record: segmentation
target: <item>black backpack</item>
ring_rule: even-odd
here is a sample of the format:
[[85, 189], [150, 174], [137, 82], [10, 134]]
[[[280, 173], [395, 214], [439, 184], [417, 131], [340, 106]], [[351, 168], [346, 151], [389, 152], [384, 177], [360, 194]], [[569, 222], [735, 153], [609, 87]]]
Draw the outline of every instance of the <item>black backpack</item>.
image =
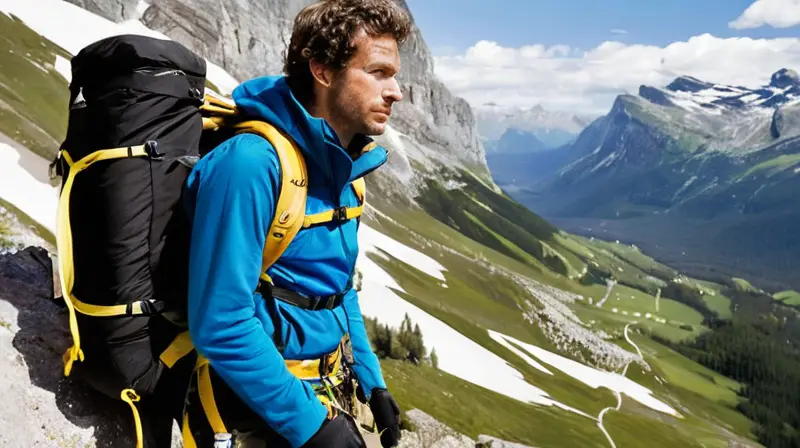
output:
[[75, 361], [78, 375], [104, 394], [130, 402], [152, 393], [165, 367], [172, 367], [172, 362], [159, 362], [160, 355], [170, 349], [172, 361], [181, 357], [179, 339], [189, 337], [179, 318], [166, 319], [170, 310], [182, 310], [186, 301], [189, 230], [180, 201], [184, 183], [198, 154], [203, 125], [199, 106], [203, 104], [206, 70], [206, 61], [177, 42], [134, 35], [122, 35], [104, 39], [85, 47], [72, 60], [68, 131], [52, 168], [62, 177], [57, 236], [62, 293], [70, 313], [70, 328], [74, 344], [64, 355], [65, 375], [70, 375]]

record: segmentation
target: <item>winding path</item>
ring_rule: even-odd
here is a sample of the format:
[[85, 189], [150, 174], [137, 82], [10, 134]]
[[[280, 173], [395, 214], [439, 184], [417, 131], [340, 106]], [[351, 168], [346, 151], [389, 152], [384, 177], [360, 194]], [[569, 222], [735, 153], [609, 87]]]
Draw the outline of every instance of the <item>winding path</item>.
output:
[[607, 289], [605, 295], [601, 300], [601, 301], [597, 303], [596, 307], [602, 307], [607, 300], [609, 298], [612, 291], [617, 282], [614, 280], [611, 280], [607, 281]]
[[[617, 403], [615, 407], [608, 407], [603, 409], [597, 417], [598, 426], [608, 440], [612, 448], [617, 448], [612, 438], [603, 425], [603, 418], [608, 411], [614, 410], [618, 411], [621, 407], [622, 403], [622, 398], [620, 393], [614, 390], [613, 392], [617, 399]], [[629, 338], [628, 332], [630, 325], [637, 323], [635, 321], [627, 324], [624, 328], [624, 336], [627, 342], [633, 346], [640, 358], [644, 359], [642, 353], [637, 345]], [[628, 368], [631, 362], [626, 363], [622, 372], [622, 376], [626, 375]]]

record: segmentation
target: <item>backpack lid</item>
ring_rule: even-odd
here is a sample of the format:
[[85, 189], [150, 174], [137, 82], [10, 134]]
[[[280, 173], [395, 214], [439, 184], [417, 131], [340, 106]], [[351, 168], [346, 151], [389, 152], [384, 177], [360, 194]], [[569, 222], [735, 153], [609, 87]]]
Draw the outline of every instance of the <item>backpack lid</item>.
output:
[[190, 77], [205, 78], [207, 69], [205, 60], [178, 42], [139, 35], [119, 35], [103, 39], [93, 43], [84, 48], [71, 60], [72, 70], [72, 84], [78, 86], [96, 86], [115, 78], [138, 70], [155, 69], [166, 69], [179, 70]]

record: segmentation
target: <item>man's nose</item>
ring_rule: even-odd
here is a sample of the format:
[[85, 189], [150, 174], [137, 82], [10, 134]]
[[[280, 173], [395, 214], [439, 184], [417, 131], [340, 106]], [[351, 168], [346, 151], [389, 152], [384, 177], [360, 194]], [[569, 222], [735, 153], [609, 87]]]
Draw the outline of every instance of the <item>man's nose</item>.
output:
[[395, 102], [399, 102], [403, 100], [403, 95], [398, 82], [395, 78], [392, 78], [390, 87], [384, 91], [384, 98], [388, 101]]

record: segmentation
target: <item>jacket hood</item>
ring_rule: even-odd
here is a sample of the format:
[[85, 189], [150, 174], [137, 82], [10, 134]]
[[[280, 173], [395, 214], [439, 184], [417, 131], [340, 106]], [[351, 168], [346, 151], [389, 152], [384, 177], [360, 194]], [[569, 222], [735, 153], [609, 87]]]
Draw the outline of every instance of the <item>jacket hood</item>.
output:
[[232, 91], [232, 97], [238, 108], [244, 114], [265, 120], [292, 138], [306, 157], [320, 168], [333, 183], [338, 192], [348, 183], [371, 172], [385, 163], [388, 155], [386, 149], [375, 144], [370, 137], [359, 135], [355, 136], [348, 148], [344, 148], [334, 131], [325, 119], [312, 117], [293, 94], [286, 81], [284, 76], [265, 76], [246, 81]]

